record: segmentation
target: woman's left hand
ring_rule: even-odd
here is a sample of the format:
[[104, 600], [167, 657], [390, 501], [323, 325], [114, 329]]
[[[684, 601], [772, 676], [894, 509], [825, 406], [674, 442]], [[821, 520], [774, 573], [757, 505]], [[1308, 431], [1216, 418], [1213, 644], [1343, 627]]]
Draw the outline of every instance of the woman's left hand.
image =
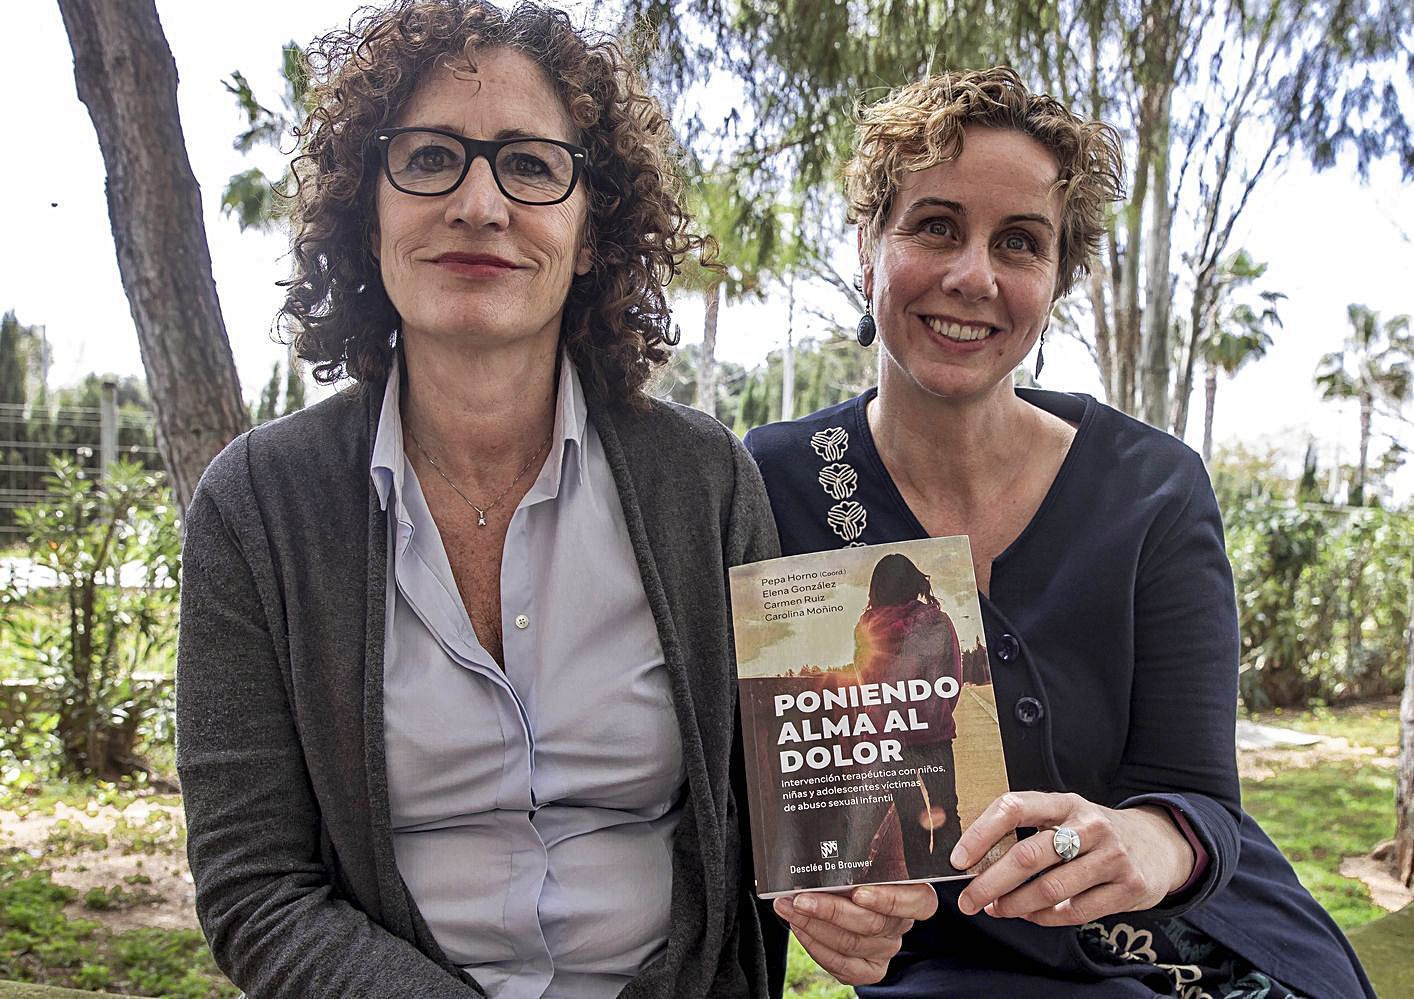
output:
[[789, 923], [794, 934], [816, 963], [845, 985], [876, 983], [884, 976], [891, 958], [899, 951], [903, 934], [919, 919], [927, 919], [937, 912], [938, 899], [931, 884], [867, 885], [848, 893], [812, 892], [776, 899], [773, 910]]
[[[968, 916], [984, 910], [989, 916], [1022, 918], [1044, 926], [1080, 925], [1111, 914], [1151, 908], [1187, 881], [1195, 864], [1194, 852], [1164, 807], [1148, 805], [1118, 810], [1096, 804], [1076, 794], [1023, 791], [1001, 795], [964, 831], [950, 859], [954, 867], [964, 869], [979, 861], [1000, 838], [1019, 827], [1037, 827], [1039, 832], [1016, 843], [961, 893], [958, 908]], [[1065, 826], [1079, 834], [1080, 854], [1071, 861], [1062, 861], [1054, 847], [1054, 829]]]

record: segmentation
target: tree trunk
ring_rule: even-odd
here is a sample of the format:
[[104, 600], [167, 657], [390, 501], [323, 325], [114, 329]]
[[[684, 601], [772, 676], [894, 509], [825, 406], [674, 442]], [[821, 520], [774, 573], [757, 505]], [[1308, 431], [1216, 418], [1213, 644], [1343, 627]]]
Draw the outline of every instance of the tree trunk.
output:
[[77, 90], [94, 123], [107, 172], [108, 205], [120, 273], [133, 317], [156, 416], [156, 435], [178, 504], [184, 510], [205, 465], [249, 424], [212, 275], [198, 188], [186, 151], [178, 113], [176, 69], [152, 0], [58, 0], [74, 55]]
[[719, 311], [722, 291], [721, 283], [717, 282], [704, 291], [705, 304], [704, 337], [700, 355], [697, 382], [698, 393], [696, 407], [710, 414], [716, 415], [716, 385], [717, 367], [715, 355]]
[[[1411, 570], [1409, 593], [1410, 616], [1407, 637], [1407, 662], [1404, 689], [1401, 701], [1400, 720], [1401, 743], [1396, 792], [1396, 808], [1397, 816], [1395, 842], [1396, 876], [1405, 887], [1414, 887], [1414, 571]], [[1414, 559], [1410, 569], [1414, 570]]]
[[1142, 314], [1139, 294], [1142, 252], [1144, 240], [1143, 215], [1152, 165], [1149, 124], [1141, 116], [1134, 186], [1129, 202], [1122, 209], [1126, 242], [1123, 249], [1119, 286], [1115, 298], [1115, 320], [1113, 325], [1116, 344], [1116, 364], [1118, 380], [1118, 396], [1114, 404], [1127, 414], [1139, 416], [1138, 391]]
[[1113, 405], [1115, 401], [1114, 340], [1113, 332], [1109, 323], [1109, 313], [1106, 298], [1104, 280], [1097, 266], [1088, 277], [1087, 285], [1094, 323], [1096, 358], [1100, 373], [1105, 402]]
[[1196, 361], [1202, 344], [1212, 335], [1210, 328], [1217, 322], [1214, 315], [1204, 321], [1207, 297], [1212, 291], [1205, 291], [1204, 276], [1206, 272], [1201, 273], [1195, 287], [1191, 303], [1188, 341], [1186, 345], [1182, 368], [1174, 394], [1171, 421], [1171, 432], [1180, 439], [1185, 437]]
[[[1205, 378], [1205, 404], [1204, 431], [1202, 449], [1202, 456], [1205, 464], [1210, 464], [1212, 452], [1213, 428], [1217, 382], [1217, 367], [1212, 361], [1206, 363]], [[1182, 434], [1176, 427], [1174, 432]]]
[[1362, 389], [1359, 400], [1360, 408], [1360, 427], [1359, 448], [1355, 494], [1351, 500], [1352, 505], [1366, 506], [1367, 465], [1369, 441], [1371, 434], [1371, 427], [1373, 404], [1373, 398], [1368, 389]]
[[780, 419], [784, 421], [794, 420], [795, 376], [795, 356], [793, 338], [793, 327], [795, 312], [795, 277], [793, 272], [788, 280], [788, 316], [783, 358], [782, 385], [782, 407]]
[[1150, 223], [1142, 338], [1142, 379], [1143, 419], [1152, 426], [1164, 430], [1169, 420], [1169, 387], [1171, 360], [1170, 333], [1170, 311], [1172, 284], [1170, 272], [1172, 208], [1169, 198], [1169, 178], [1171, 86], [1164, 84], [1152, 99], [1153, 128], [1152, 145], [1153, 150]]

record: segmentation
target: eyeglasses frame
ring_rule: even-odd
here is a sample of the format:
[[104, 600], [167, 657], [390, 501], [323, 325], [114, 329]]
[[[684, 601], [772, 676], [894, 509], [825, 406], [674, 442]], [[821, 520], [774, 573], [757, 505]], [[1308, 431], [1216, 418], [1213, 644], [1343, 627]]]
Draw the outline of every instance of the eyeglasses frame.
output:
[[[583, 147], [564, 141], [534, 136], [520, 136], [499, 140], [485, 140], [473, 139], [439, 128], [412, 126], [379, 130], [373, 137], [379, 148], [384, 175], [395, 190], [412, 196], [439, 197], [455, 192], [464, 181], [476, 159], [486, 157], [493, 178], [502, 194], [511, 201], [529, 206], [547, 207], [563, 203], [572, 195], [587, 164], [587, 150]], [[393, 176], [389, 160], [391, 141], [399, 135], [413, 132], [420, 132], [436, 134], [460, 143], [466, 155], [460, 176], [446, 191], [436, 192], [414, 191], [400, 186]], [[500, 178], [496, 165], [496, 157], [504, 146], [529, 141], [548, 143], [562, 148], [571, 154], [572, 175], [566, 191], [562, 196], [552, 201], [527, 201], [510, 193]]]

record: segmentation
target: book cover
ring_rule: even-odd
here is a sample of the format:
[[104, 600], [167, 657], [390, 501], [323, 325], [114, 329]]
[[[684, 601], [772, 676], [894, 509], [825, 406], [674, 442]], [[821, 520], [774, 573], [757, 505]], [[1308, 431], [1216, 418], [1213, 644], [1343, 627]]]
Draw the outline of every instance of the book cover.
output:
[[968, 538], [954, 537], [858, 547], [770, 560], [732, 568], [730, 579], [757, 895], [768, 898], [804, 890], [843, 888], [861, 884], [955, 879], [975, 875], [1004, 853], [1014, 839], [999, 843], [979, 864], [962, 872], [947, 861], [962, 830], [1008, 785]]

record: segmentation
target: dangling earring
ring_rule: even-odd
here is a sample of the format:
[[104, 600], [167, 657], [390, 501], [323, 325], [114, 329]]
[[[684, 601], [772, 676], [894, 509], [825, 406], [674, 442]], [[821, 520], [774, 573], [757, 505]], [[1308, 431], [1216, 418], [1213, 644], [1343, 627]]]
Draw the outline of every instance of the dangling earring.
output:
[[1038, 380], [1042, 370], [1044, 362], [1044, 355], [1045, 329], [1043, 329], [1038, 346], [1034, 377]]
[[871, 313], [869, 304], [866, 300], [865, 310], [858, 322], [856, 334], [857, 341], [861, 347], [869, 347], [876, 337], [876, 325]]

